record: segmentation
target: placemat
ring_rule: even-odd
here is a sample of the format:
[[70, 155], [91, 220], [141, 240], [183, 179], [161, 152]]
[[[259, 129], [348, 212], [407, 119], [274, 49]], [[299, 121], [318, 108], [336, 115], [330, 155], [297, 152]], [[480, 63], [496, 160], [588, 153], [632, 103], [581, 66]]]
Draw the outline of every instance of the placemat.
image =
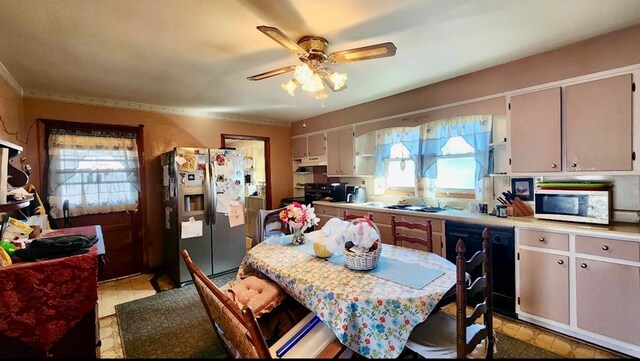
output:
[[[408, 263], [395, 259], [381, 256], [377, 267], [368, 271], [353, 271], [356, 272], [362, 272], [400, 284], [416, 289], [421, 289], [445, 273], [441, 270], [431, 269], [415, 264]], [[294, 245], [290, 243], [283, 245], [286, 247], [290, 247], [315, 257], [312, 242], [308, 242], [302, 245]], [[341, 254], [336, 254], [323, 260], [342, 266], [345, 266], [344, 256]]]

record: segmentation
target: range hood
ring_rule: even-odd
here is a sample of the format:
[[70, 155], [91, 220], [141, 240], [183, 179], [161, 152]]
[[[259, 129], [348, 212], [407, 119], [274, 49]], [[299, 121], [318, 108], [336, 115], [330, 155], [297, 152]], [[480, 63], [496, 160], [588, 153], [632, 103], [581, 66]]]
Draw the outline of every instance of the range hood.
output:
[[327, 164], [327, 157], [325, 156], [318, 156], [314, 157], [307, 157], [301, 158], [301, 162], [297, 165], [300, 166], [308, 167], [317, 166], [326, 166]]

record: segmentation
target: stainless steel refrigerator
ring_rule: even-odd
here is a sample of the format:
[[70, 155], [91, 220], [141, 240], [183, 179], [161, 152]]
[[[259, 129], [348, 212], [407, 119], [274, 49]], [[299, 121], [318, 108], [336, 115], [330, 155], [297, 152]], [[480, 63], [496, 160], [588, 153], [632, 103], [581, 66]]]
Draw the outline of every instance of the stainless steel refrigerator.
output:
[[238, 267], [245, 254], [245, 225], [242, 219], [244, 215], [244, 173], [242, 152], [226, 149], [186, 148], [180, 147], [161, 155], [163, 178], [164, 232], [164, 262], [167, 272], [179, 286], [192, 280], [181, 256], [182, 249], [186, 249], [194, 262], [208, 275], [216, 275], [231, 271]]

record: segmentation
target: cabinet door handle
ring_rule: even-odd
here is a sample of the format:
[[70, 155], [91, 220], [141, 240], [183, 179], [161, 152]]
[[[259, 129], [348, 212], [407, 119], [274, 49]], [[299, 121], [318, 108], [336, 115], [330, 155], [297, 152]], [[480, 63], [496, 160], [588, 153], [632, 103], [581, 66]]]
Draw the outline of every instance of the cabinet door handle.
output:
[[560, 265], [564, 264], [564, 261], [562, 260], [558, 260], [558, 264]]
[[588, 266], [586, 263], [581, 263], [581, 267], [586, 269]]
[[571, 162], [571, 167], [577, 167], [578, 164], [574, 162], [572, 164]]
[[602, 248], [602, 250], [606, 251], [609, 250], [609, 246], [607, 245], [603, 245]]
[[544, 237], [540, 237], [539, 240], [539, 242], [545, 242], [545, 238]]
[[552, 164], [551, 167], [551, 168], [555, 168], [558, 166], [556, 164]]

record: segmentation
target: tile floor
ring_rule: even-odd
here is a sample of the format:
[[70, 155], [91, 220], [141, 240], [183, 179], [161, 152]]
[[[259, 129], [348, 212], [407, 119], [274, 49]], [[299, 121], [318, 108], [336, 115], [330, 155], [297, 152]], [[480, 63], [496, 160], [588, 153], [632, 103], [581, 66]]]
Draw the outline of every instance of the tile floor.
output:
[[[115, 312], [115, 305], [150, 296], [157, 293], [151, 283], [154, 275], [148, 274], [144, 274], [98, 284], [99, 285], [99, 295], [100, 337], [102, 342], [101, 353], [101, 358], [123, 358], [123, 353], [121, 340]], [[517, 339], [533, 344], [567, 358], [621, 358], [621, 356], [585, 343], [563, 336], [531, 324], [506, 318], [498, 315], [494, 315], [494, 329]], [[173, 282], [165, 275], [156, 280], [158, 285], [163, 291], [174, 287]], [[442, 309], [450, 314], [455, 314], [455, 305], [450, 305]]]

